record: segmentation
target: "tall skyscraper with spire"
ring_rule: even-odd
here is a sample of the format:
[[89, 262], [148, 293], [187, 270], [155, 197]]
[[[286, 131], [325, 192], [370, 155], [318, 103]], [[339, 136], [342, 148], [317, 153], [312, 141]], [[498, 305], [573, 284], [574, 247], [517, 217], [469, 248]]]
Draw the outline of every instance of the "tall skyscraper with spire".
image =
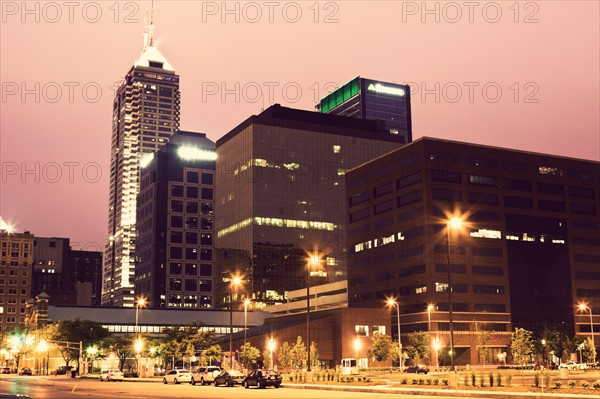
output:
[[146, 22], [143, 51], [141, 55], [127, 74], [116, 93], [113, 104], [109, 201], [108, 235], [105, 251], [103, 270], [102, 304], [108, 306], [134, 306], [134, 298], [136, 214], [136, 196], [139, 191], [140, 166], [167, 142], [171, 136], [179, 130], [180, 114], [180, 102], [179, 79], [172, 65], [168, 62], [154, 45], [153, 5], [149, 20]]

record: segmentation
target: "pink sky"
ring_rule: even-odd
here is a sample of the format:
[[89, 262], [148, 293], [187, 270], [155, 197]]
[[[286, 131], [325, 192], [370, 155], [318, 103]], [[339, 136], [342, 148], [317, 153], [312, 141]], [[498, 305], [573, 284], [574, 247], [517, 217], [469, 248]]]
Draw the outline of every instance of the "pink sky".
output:
[[[357, 75], [392, 82], [413, 82], [421, 89], [412, 96], [414, 138], [429, 136], [594, 160], [600, 160], [599, 3], [595, 1], [546, 1], [520, 2], [516, 8], [513, 1], [479, 2], [471, 10], [462, 2], [427, 2], [431, 14], [423, 13], [423, 2], [359, 1], [331, 2], [279, 2], [271, 9], [264, 3], [227, 2], [230, 14], [223, 13], [222, 2], [157, 2], [155, 19], [157, 46], [181, 76], [182, 107], [181, 129], [205, 132], [214, 141], [252, 114], [260, 113], [264, 101], [257, 100], [257, 87], [263, 92], [265, 107], [274, 102], [309, 110], [326, 91], [328, 82], [344, 83]], [[27, 2], [30, 14], [24, 13], [22, 2], [2, 1], [0, 37], [0, 79], [2, 83], [0, 155], [3, 169], [0, 193], [0, 215], [20, 231], [27, 229], [36, 235], [70, 237], [78, 248], [103, 249], [106, 234], [110, 152], [112, 85], [124, 76], [141, 52], [144, 15], [150, 1], [119, 3], [118, 14], [113, 2], [80, 2], [71, 11], [63, 3]], [[211, 95], [205, 89], [224, 86], [240, 95]], [[39, 103], [33, 93], [21, 97], [23, 87], [39, 94]], [[69, 86], [74, 87], [73, 99], [69, 99]], [[421, 97], [423, 87], [432, 93]], [[97, 87], [102, 91], [94, 103]], [[81, 92], [86, 84], [87, 98]], [[495, 99], [498, 87], [503, 93]], [[475, 88], [470, 99], [469, 87]]]

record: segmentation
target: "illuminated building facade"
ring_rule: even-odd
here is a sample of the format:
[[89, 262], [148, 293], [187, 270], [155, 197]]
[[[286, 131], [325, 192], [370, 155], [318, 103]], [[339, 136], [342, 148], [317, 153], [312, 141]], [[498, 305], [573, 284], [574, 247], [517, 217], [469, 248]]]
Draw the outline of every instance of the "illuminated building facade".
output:
[[213, 241], [215, 144], [202, 133], [180, 131], [171, 137], [168, 143], [142, 165], [141, 184], [137, 207], [137, 235], [136, 248], [137, 258], [135, 288], [136, 295], [146, 298], [148, 306], [158, 308], [213, 308]]
[[26, 320], [26, 304], [31, 296], [31, 289], [33, 262], [33, 252], [34, 246], [33, 235], [28, 232], [20, 233], [15, 233], [9, 230], [1, 229], [0, 235], [0, 331], [7, 331], [15, 328], [19, 325], [24, 324]]
[[[583, 337], [590, 335], [589, 313], [576, 313], [576, 303], [583, 302], [593, 309], [595, 330], [600, 331], [600, 188], [599, 163], [590, 161], [428, 138], [422, 138], [400, 149], [350, 171], [346, 175], [348, 218], [348, 294], [350, 307], [385, 306], [385, 298], [398, 298], [402, 320], [402, 334], [428, 330], [431, 320], [431, 339], [439, 338], [447, 354], [449, 328], [448, 267], [452, 273], [452, 294], [456, 364], [481, 364], [477, 350], [477, 328], [492, 329], [491, 360], [498, 361], [497, 354], [507, 352], [512, 328], [521, 327], [533, 331], [537, 338], [545, 326], [564, 328]], [[463, 221], [461, 229], [448, 229], [448, 219], [459, 215]], [[428, 318], [428, 303], [433, 305]], [[439, 363], [448, 362], [447, 356]]]
[[365, 119], [377, 119], [385, 121], [386, 132], [399, 135], [401, 143], [411, 143], [412, 137], [410, 86], [362, 78], [358, 76], [323, 98], [315, 109], [320, 112]]
[[124, 81], [117, 90], [113, 104], [113, 114], [110, 175], [108, 231], [104, 257], [103, 274], [102, 304], [108, 306], [133, 306], [134, 290], [136, 197], [139, 191], [140, 161], [162, 147], [174, 133], [179, 130], [180, 104], [179, 78], [174, 69], [153, 44], [153, 24], [147, 31], [143, 52], [126, 76]]
[[228, 303], [229, 277], [238, 273], [245, 277], [244, 283], [233, 291], [233, 300], [238, 301], [243, 297], [250, 297], [257, 307], [285, 302], [288, 291], [306, 287], [306, 270], [308, 253], [318, 252], [320, 263], [311, 276], [311, 286], [346, 279], [345, 225], [344, 192], [344, 173], [349, 169], [401, 146], [399, 135], [387, 134], [382, 121], [365, 120], [298, 110], [274, 105], [258, 115], [249, 118], [217, 141], [217, 180], [215, 197], [217, 269], [215, 280], [217, 291], [216, 307], [226, 307]]

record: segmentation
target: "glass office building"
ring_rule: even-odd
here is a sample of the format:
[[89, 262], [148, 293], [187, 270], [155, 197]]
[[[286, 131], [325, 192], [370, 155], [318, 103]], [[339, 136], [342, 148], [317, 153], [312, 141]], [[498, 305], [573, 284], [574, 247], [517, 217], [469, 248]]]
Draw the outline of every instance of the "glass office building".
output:
[[386, 131], [399, 136], [402, 143], [410, 143], [412, 139], [411, 110], [410, 97], [410, 86], [384, 82], [363, 78], [358, 76], [323, 98], [315, 109], [320, 112], [365, 119], [380, 119], [385, 121]]

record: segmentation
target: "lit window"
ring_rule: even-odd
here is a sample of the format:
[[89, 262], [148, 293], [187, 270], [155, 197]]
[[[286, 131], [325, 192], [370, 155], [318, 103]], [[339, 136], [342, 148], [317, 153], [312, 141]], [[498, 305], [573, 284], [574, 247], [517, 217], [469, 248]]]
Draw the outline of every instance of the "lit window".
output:
[[341, 146], [339, 145], [333, 145], [333, 153], [340, 153], [341, 151]]
[[367, 325], [355, 325], [355, 332], [357, 336], [369, 336], [369, 326]]
[[436, 292], [447, 292], [448, 288], [448, 284], [446, 283], [438, 283], [436, 282], [435, 284], [436, 288]]

